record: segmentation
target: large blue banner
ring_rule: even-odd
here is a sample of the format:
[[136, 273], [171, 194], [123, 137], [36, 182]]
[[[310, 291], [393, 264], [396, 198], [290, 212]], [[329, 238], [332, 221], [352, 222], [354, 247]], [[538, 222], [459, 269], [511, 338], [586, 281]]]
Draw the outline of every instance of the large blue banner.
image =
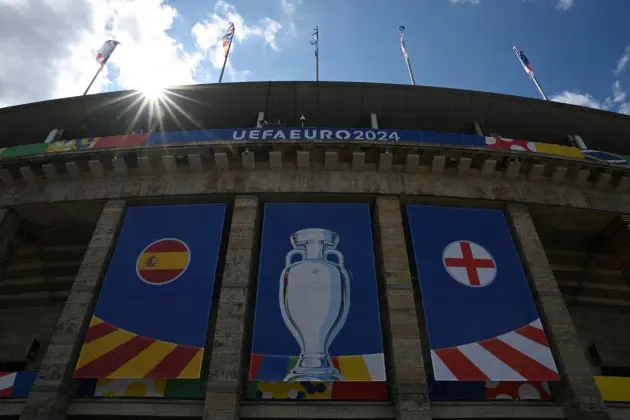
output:
[[296, 382], [385, 381], [385, 371], [369, 204], [288, 204], [269, 204], [265, 205], [256, 303], [250, 373], [250, 380]]
[[75, 377], [88, 378], [199, 378], [207, 328], [226, 207], [225, 203], [224, 204], [186, 205], [131, 207], [124, 221], [78, 361]]
[[413, 248], [418, 274], [435, 377], [439, 381], [535, 381], [558, 380], [558, 373], [522, 267], [521, 262], [502, 211], [496, 210], [410, 205], [407, 210]]
[[152, 145], [214, 142], [223, 141], [228, 142], [232, 141], [245, 142], [302, 141], [358, 142], [416, 142], [443, 145], [460, 145], [486, 147], [485, 137], [473, 135], [452, 133], [420, 131], [387, 129], [353, 128], [289, 128], [269, 127], [271, 128], [239, 129], [225, 129], [169, 132], [159, 132], [151, 133], [146, 144]]

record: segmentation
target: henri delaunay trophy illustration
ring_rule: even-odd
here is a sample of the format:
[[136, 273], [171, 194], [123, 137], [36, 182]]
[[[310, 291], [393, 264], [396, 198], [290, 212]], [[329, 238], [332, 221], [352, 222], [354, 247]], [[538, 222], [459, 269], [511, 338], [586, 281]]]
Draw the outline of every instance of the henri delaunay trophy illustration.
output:
[[350, 276], [344, 266], [344, 255], [337, 249], [340, 239], [337, 233], [326, 229], [310, 228], [296, 231], [289, 238], [294, 249], [287, 253], [285, 259], [285, 267], [280, 276], [279, 303], [284, 322], [300, 346], [301, 351], [296, 364], [283, 381], [329, 381], [343, 380], [342, 376], [333, 364], [329, 354], [329, 347], [345, 323], [350, 307]]

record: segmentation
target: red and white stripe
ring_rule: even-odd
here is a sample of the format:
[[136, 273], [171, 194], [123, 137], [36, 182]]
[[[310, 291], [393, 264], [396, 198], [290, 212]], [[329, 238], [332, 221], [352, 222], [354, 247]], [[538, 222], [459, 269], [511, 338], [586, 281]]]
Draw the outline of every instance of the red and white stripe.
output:
[[11, 396], [12, 392], [12, 388], [14, 384], [17, 374], [16, 372], [8, 373], [10, 372], [0, 372], [0, 398], [6, 398]]
[[539, 318], [529, 324], [508, 333], [495, 337], [454, 347], [431, 350], [431, 355], [435, 380], [446, 381], [550, 381], [559, 380], [559, 374]]

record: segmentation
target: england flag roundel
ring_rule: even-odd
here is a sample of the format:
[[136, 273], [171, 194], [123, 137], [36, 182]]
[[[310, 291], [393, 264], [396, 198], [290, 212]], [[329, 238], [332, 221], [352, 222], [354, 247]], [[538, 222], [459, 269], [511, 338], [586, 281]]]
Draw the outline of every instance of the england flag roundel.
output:
[[497, 270], [497, 266], [493, 257], [485, 248], [478, 244], [470, 241], [462, 240], [452, 242], [444, 249], [442, 258], [444, 267], [451, 277], [461, 284], [465, 286], [476, 288], [487, 286], [493, 282], [496, 276]]

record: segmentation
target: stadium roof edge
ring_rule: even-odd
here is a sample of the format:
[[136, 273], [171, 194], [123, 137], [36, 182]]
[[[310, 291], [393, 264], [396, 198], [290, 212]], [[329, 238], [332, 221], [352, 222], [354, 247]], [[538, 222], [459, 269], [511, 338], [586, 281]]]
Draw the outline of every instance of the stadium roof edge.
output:
[[[168, 97], [176, 105], [172, 113], [165, 112], [164, 130], [252, 127], [259, 111], [264, 111], [269, 118], [286, 121], [290, 125], [296, 125], [302, 112], [307, 118], [307, 126], [369, 127], [369, 112], [376, 112], [383, 127], [443, 131], [472, 131], [472, 121], [480, 121], [486, 133], [544, 142], [565, 144], [567, 134], [580, 134], [590, 148], [630, 155], [630, 120], [630, 116], [573, 105], [496, 93], [437, 87], [348, 82], [280, 81], [190, 85], [171, 88]], [[151, 129], [150, 107], [141, 107], [141, 94], [136, 91], [118, 91], [105, 93], [35, 102], [0, 109], [0, 147], [41, 142], [52, 128], [63, 128], [65, 139], [122, 134], [126, 132]]]

